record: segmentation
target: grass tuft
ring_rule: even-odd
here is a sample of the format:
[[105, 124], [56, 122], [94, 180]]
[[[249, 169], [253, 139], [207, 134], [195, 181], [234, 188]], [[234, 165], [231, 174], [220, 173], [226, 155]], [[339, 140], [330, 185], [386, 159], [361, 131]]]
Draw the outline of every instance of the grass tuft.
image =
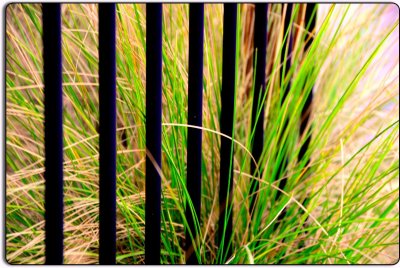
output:
[[[266, 94], [263, 98], [265, 104], [265, 132], [263, 152], [258, 165], [262, 173], [250, 176], [250, 164], [254, 159], [249, 150], [253, 131], [250, 127], [253, 90], [252, 53], [254, 8], [252, 4], [239, 4], [236, 78], [234, 136], [229, 138], [234, 141], [234, 176], [232, 256], [224, 256], [214, 241], [218, 226], [219, 148], [222, 135], [219, 124], [222, 65], [222, 36], [223, 4], [205, 4], [203, 133], [202, 198], [201, 219], [196, 224], [200, 230], [200, 246], [195, 252], [201, 263], [258, 264], [336, 264], [395, 263], [399, 257], [399, 53], [399, 12], [395, 4], [318, 4], [317, 31], [309, 51], [304, 51], [305, 41], [311, 34], [303, 21], [304, 5], [294, 4], [292, 17], [295, 42], [293, 54], [287, 54], [282, 46], [284, 37], [289, 35], [283, 31], [282, 4], [269, 5]], [[41, 9], [39, 4], [10, 4], [6, 11], [6, 187], [6, 259], [13, 264], [44, 264], [44, 195], [43, 98], [41, 24]], [[98, 53], [97, 4], [63, 4], [62, 11], [64, 116], [65, 264], [98, 264]], [[117, 264], [144, 264], [145, 144], [145, 4], [117, 4]], [[162, 151], [162, 219], [161, 264], [181, 264], [185, 262], [185, 204], [188, 199], [186, 184], [186, 150], [187, 124], [188, 36], [188, 4], [164, 4], [163, 9], [163, 78]], [[302, 160], [297, 159], [307, 135], [299, 136], [301, 113], [310, 90], [314, 93], [310, 128], [311, 142]], [[249, 213], [251, 180], [259, 180], [258, 200], [251, 220]], [[280, 53], [292, 59], [291, 67], [280, 78]], [[290, 92], [282, 103], [282, 94], [291, 79]], [[287, 170], [280, 170], [280, 164], [286, 157], [288, 161]], [[287, 182], [283, 189], [278, 187], [284, 178]]]

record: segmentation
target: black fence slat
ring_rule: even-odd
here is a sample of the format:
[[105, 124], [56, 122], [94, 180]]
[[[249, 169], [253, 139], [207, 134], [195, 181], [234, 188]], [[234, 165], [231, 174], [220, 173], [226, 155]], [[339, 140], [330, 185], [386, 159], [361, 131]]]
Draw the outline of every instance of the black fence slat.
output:
[[[223, 45], [222, 78], [221, 103], [221, 107], [220, 124], [222, 133], [231, 137], [233, 136], [234, 114], [235, 83], [236, 53], [237, 8], [237, 4], [230, 3], [224, 5], [223, 30]], [[221, 255], [222, 261], [232, 254], [232, 244], [231, 240], [232, 232], [232, 224], [233, 214], [231, 210], [232, 206], [233, 172], [233, 156], [234, 152], [232, 140], [222, 137], [221, 138], [220, 163], [220, 177], [219, 200], [219, 219], [217, 241]]]
[[[189, 60], [188, 93], [188, 124], [200, 127], [202, 126], [202, 112], [203, 90], [203, 47], [204, 25], [204, 4], [200, 3], [194, 3], [189, 5]], [[188, 204], [186, 204], [186, 217], [188, 224], [186, 232], [186, 264], [197, 264], [198, 262], [194, 249], [194, 243], [198, 238], [198, 234], [195, 227], [196, 218], [200, 221], [201, 197], [201, 174], [202, 152], [202, 130], [188, 127], [187, 152], [187, 189], [194, 208], [194, 214]], [[189, 233], [189, 229], [193, 236], [193, 241]]]
[[[293, 4], [289, 3], [285, 5], [287, 5], [285, 14], [281, 14], [285, 16], [284, 25], [284, 34], [284, 41], [282, 46], [281, 59], [281, 66], [280, 70], [282, 85], [285, 85], [284, 81], [286, 81], [285, 77], [286, 77], [288, 71], [290, 70], [293, 50], [293, 39], [291, 19], [292, 15], [293, 8]], [[287, 84], [283, 89], [283, 96], [280, 102], [283, 104], [286, 98], [289, 91], [290, 91], [291, 79], [288, 79]]]
[[[313, 90], [312, 88], [306, 97], [306, 102], [302, 109], [301, 115], [300, 134], [300, 138], [306, 134], [304, 142], [301, 146], [298, 157], [299, 161], [304, 158], [305, 153], [308, 149], [311, 139], [311, 133], [305, 133], [306, 128], [309, 123], [312, 108], [313, 96]], [[305, 25], [308, 29], [312, 36], [306, 35], [306, 40], [304, 48], [305, 53], [307, 53], [314, 39], [313, 35], [315, 30], [316, 22], [316, 8], [317, 8], [315, 3], [307, 3], [306, 10], [305, 21]], [[305, 165], [306, 167], [310, 161], [308, 158]]]
[[157, 3], [146, 4], [146, 145], [147, 149], [146, 158], [146, 192], [145, 215], [145, 264], [160, 264], [161, 220], [160, 212], [161, 208], [161, 177], [157, 169], [157, 165], [161, 170], [161, 129], [162, 107], [162, 4]]
[[[266, 92], [265, 85], [266, 59], [267, 37], [267, 16], [268, 4], [264, 3], [257, 3], [255, 6], [254, 39], [254, 49], [253, 56], [255, 77], [254, 80], [254, 89], [252, 113], [251, 124], [251, 130], [254, 131], [254, 136], [252, 142], [252, 154], [257, 164], [262, 154], [263, 147], [264, 129], [263, 130], [264, 120], [264, 105], [263, 98]], [[257, 180], [253, 179], [250, 185], [250, 213], [252, 213], [257, 197], [256, 193], [259, 188], [259, 184]], [[251, 160], [251, 175], [256, 176], [260, 172], [254, 162]], [[258, 112], [259, 114], [257, 119]]]
[[[312, 88], [306, 96], [306, 100], [301, 112], [300, 131], [300, 139], [303, 135], [307, 135], [304, 142], [301, 146], [298, 156], [298, 161], [304, 161], [305, 154], [308, 149], [309, 144], [311, 140], [311, 133], [305, 133], [306, 128], [309, 122], [310, 115], [312, 106], [313, 95]], [[308, 3], [306, 7], [305, 22], [305, 27], [309, 26], [309, 31], [312, 32], [315, 30], [315, 24], [316, 14], [312, 16], [316, 6], [316, 4], [312, 3]], [[305, 39], [304, 52], [307, 53], [307, 51], [312, 44], [313, 38], [306, 34]], [[286, 215], [286, 210], [284, 210], [279, 216], [276, 222], [273, 226], [274, 231], [277, 228], [280, 222]], [[286, 156], [281, 165], [281, 170], [280, 175], [287, 168], [288, 164], [288, 159]], [[287, 180], [286, 178], [281, 178], [278, 188], [282, 189], [286, 186]], [[285, 19], [285, 30], [286, 32], [291, 25], [289, 25], [290, 17]], [[288, 4], [286, 16], [288, 16], [290, 11], [292, 13], [292, 4]], [[281, 196], [281, 192], [277, 192], [275, 200], [277, 200]], [[293, 51], [293, 46], [289, 44], [289, 53]], [[290, 91], [290, 81], [288, 81], [288, 87], [286, 91]], [[306, 161], [305, 166], [309, 164], [310, 160], [309, 157]], [[307, 204], [308, 199], [307, 198], [303, 201], [303, 205]], [[287, 124], [287, 119], [285, 119], [285, 128]], [[293, 37], [289, 36], [292, 42]], [[277, 176], [275, 179], [276, 180], [280, 179]], [[303, 176], [307, 173], [303, 173]], [[286, 98], [287, 92], [285, 96]], [[282, 104], [284, 100], [283, 98]], [[283, 261], [284, 259], [280, 260]]]
[[[285, 16], [284, 23], [283, 35], [284, 41], [282, 45], [281, 58], [280, 64], [281, 63], [280, 73], [281, 81], [281, 88], [283, 91], [281, 98], [281, 108], [283, 109], [285, 101], [291, 89], [291, 77], [287, 77], [287, 73], [288, 73], [291, 67], [292, 56], [293, 50], [293, 42], [292, 25], [291, 20], [293, 9], [293, 4], [288, 3], [286, 9], [282, 9], [282, 16]], [[285, 172], [288, 166], [289, 161], [288, 157], [287, 146], [287, 141], [282, 139], [284, 135], [284, 132], [287, 128], [288, 122], [288, 118], [284, 118], [283, 127], [279, 137], [278, 145], [281, 148], [280, 153], [284, 155], [278, 159], [276, 163], [279, 168], [274, 175], [274, 181], [279, 181], [278, 187], [283, 190], [288, 182], [286, 176], [282, 176]], [[275, 197], [275, 201], [280, 197], [282, 193], [278, 190]], [[286, 215], [284, 211], [280, 216], [279, 220]]]
[[99, 11], [99, 79], [99, 152], [100, 194], [99, 233], [99, 260], [100, 264], [115, 264], [116, 259], [116, 43], [115, 4], [111, 3], [102, 3], [98, 5]]
[[[310, 143], [312, 136], [312, 124], [308, 130], [307, 126], [310, 122], [310, 116], [312, 111], [313, 99], [313, 94], [314, 84], [306, 97], [306, 101], [302, 109], [301, 114], [300, 133], [300, 138], [306, 138], [301, 146], [298, 157], [298, 162], [306, 160], [304, 166], [307, 171], [310, 161], [310, 156], [304, 159]], [[313, 3], [307, 3], [306, 9], [305, 20], [305, 26], [308, 31], [311, 35], [306, 35], [305, 40], [304, 52], [307, 53], [314, 39], [316, 24], [317, 13], [318, 9], [317, 4]], [[306, 197], [301, 205], [307, 207], [310, 198]], [[308, 172], [303, 172], [302, 180], [308, 175]], [[307, 222], [308, 216], [306, 220], [305, 220], [303, 226]]]
[[44, 123], [45, 137], [45, 260], [46, 264], [63, 264], [63, 129], [62, 79], [62, 55], [61, 22], [61, 6], [57, 3], [47, 3], [42, 5], [43, 39], [44, 84], [44, 111], [45, 119]]

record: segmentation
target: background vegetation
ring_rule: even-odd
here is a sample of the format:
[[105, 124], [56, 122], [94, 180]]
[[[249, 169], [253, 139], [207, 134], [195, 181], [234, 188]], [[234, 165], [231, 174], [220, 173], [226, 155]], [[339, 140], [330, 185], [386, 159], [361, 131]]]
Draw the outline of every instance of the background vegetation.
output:
[[[222, 54], [223, 5], [219, 4], [205, 4], [202, 215], [200, 224], [202, 245], [197, 254], [203, 263], [284, 263], [291, 264], [314, 263], [338, 264], [355, 263], [393, 263], [398, 261], [399, 211], [399, 25], [399, 11], [396, 5], [319, 5], [315, 41], [309, 51], [302, 53], [303, 39], [309, 34], [297, 15], [293, 17], [297, 39], [292, 67], [285, 78], [279, 77], [279, 62], [283, 32], [280, 4], [270, 5], [264, 153], [260, 162], [264, 172], [255, 178], [249, 174], [251, 157], [249, 151], [252, 92], [252, 41], [253, 5], [240, 4], [235, 124], [233, 256], [223, 256], [215, 243], [218, 214], [219, 149], [220, 141], [219, 126]], [[38, 4], [10, 4], [6, 11], [6, 160], [7, 164], [6, 185], [6, 252], [8, 263], [44, 263], [44, 177], [42, 52], [41, 33], [41, 10]], [[65, 223], [65, 263], [98, 263], [98, 99], [97, 4], [63, 4], [62, 9], [63, 32]], [[117, 262], [121, 264], [144, 263], [145, 107], [145, 4], [118, 4], [117, 9], [117, 105], [118, 109], [117, 202]], [[165, 4], [163, 10], [163, 68], [162, 263], [184, 263], [184, 213], [186, 169], [188, 31], [188, 4]], [[297, 162], [298, 150], [306, 137], [299, 137], [299, 120], [306, 93], [315, 90], [312, 120], [312, 141], [304, 159]], [[259, 179], [261, 188], [251, 225], [249, 214], [249, 186], [252, 179]], [[280, 134], [288, 142], [288, 171], [280, 171], [278, 164], [284, 150], [278, 140]], [[284, 104], [280, 106], [280, 94], [285, 86], [284, 79], [292, 79], [292, 88]], [[278, 189], [279, 181], [274, 182], [272, 174], [289, 179], [284, 189]], [[276, 202], [273, 198], [279, 190], [282, 194]], [[287, 127], [283, 128], [284, 118], [289, 118]], [[296, 12], [300, 14], [301, 5], [295, 5]], [[305, 164], [309, 166], [307, 174], [303, 174]], [[286, 216], [278, 221], [284, 210]]]

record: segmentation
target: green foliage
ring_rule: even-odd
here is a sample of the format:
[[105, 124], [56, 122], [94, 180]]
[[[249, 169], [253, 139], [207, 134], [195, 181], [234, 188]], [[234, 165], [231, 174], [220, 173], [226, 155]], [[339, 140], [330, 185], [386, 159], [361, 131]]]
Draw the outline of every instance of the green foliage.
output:
[[[205, 18], [202, 212], [199, 226], [201, 246], [195, 251], [201, 263], [298, 264], [395, 263], [398, 259], [399, 211], [398, 202], [399, 154], [399, 104], [398, 55], [386, 54], [398, 45], [398, 14], [389, 16], [395, 5], [318, 5], [318, 32], [310, 49], [303, 53], [304, 40], [309, 34], [303, 25], [295, 27], [298, 38], [292, 57], [292, 65], [284, 77], [279, 77], [281, 45], [283, 36], [280, 5], [271, 5], [269, 21], [267, 92], [262, 98], [265, 102], [265, 136], [263, 152], [259, 165], [261, 173], [254, 177], [250, 176], [250, 141], [253, 134], [250, 128], [252, 99], [251, 58], [251, 38], [246, 31], [252, 23], [249, 15], [250, 5], [240, 5], [237, 43], [238, 47], [235, 101], [234, 170], [233, 238], [233, 256], [223, 256], [215, 243], [218, 218], [219, 149], [220, 143], [219, 123], [222, 64], [222, 28], [223, 8], [222, 4], [205, 4]], [[41, 10], [38, 4], [11, 4], [7, 7], [6, 64], [6, 132], [7, 189], [6, 210], [7, 260], [11, 263], [44, 263], [44, 191], [43, 98], [41, 43]], [[98, 263], [98, 101], [97, 6], [93, 4], [63, 4], [64, 151], [65, 221], [65, 263]], [[117, 107], [118, 111], [117, 136], [117, 262], [121, 264], [144, 263], [145, 95], [145, 4], [118, 4], [117, 9]], [[186, 140], [188, 127], [187, 122], [188, 4], [165, 4], [163, 10], [163, 66], [162, 205], [162, 263], [178, 264], [186, 262], [183, 247], [186, 222], [184, 203], [191, 204], [186, 189]], [[297, 160], [299, 151], [307, 136], [299, 137], [301, 111], [305, 104], [305, 95], [314, 90], [310, 145], [303, 159]], [[249, 186], [252, 179], [260, 180], [260, 189], [252, 221], [249, 214]], [[290, 92], [282, 105], [280, 98], [291, 78]], [[301, 10], [300, 5], [295, 5], [292, 21], [296, 22]], [[275, 178], [287, 178], [287, 185], [281, 190]], [[280, 170], [280, 164], [287, 156], [289, 164], [287, 170]]]

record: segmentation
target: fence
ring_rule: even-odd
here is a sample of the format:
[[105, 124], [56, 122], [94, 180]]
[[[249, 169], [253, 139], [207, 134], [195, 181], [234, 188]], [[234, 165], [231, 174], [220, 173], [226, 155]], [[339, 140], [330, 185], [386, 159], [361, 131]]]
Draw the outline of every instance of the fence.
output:
[[[46, 264], [63, 264], [63, 143], [62, 114], [62, 86], [61, 19], [60, 4], [55, 3], [42, 4], [45, 111], [45, 244]], [[99, 219], [99, 264], [115, 264], [116, 254], [116, 47], [115, 3], [100, 3], [99, 8], [99, 153], [100, 202]], [[161, 178], [159, 172], [161, 165], [162, 29], [162, 3], [146, 4], [146, 16], [152, 20], [146, 20], [146, 77], [151, 77], [146, 84], [146, 194], [145, 217], [145, 264], [160, 264], [161, 236], [160, 216], [161, 204]], [[252, 142], [252, 153], [256, 162], [260, 159], [263, 143], [263, 116], [265, 89], [268, 3], [256, 3], [255, 8], [254, 45], [254, 90], [251, 127], [255, 130]], [[188, 124], [201, 127], [202, 121], [204, 4], [192, 3], [189, 9], [189, 43]], [[188, 224], [186, 231], [186, 260], [188, 264], [198, 264], [198, 259], [195, 253], [199, 245], [197, 220], [200, 216], [201, 201], [201, 157], [202, 133], [200, 129], [189, 128], [188, 133], [187, 162], [187, 189], [193, 206], [186, 205], [186, 217]], [[237, 23], [237, 3], [224, 4], [223, 33], [223, 62], [220, 124], [222, 133], [228, 136], [233, 136], [233, 123], [236, 55]], [[233, 141], [229, 139], [221, 137], [221, 150], [219, 202], [220, 212], [217, 240], [224, 256], [230, 256], [233, 250], [231, 238], [232, 230]], [[292, 4], [287, 4], [285, 27], [287, 34], [284, 43], [285, 55], [290, 55], [293, 48], [293, 37], [290, 33]], [[302, 111], [300, 135], [305, 135], [305, 127], [308, 123], [312, 97], [312, 90]], [[308, 4], [306, 11], [306, 22], [312, 32], [315, 26], [315, 4]], [[256, 193], [259, 186], [255, 179], [251, 184], [251, 212], [257, 199]], [[304, 157], [311, 136], [308, 132], [306, 141], [301, 149], [300, 157]], [[251, 173], [256, 174], [261, 171], [252, 162]], [[286, 61], [286, 70], [290, 65], [290, 60]], [[306, 43], [307, 50], [311, 41]], [[283, 56], [281, 61], [290, 57]], [[281, 166], [285, 170], [285, 162]], [[289, 85], [286, 93], [291, 89]]]

